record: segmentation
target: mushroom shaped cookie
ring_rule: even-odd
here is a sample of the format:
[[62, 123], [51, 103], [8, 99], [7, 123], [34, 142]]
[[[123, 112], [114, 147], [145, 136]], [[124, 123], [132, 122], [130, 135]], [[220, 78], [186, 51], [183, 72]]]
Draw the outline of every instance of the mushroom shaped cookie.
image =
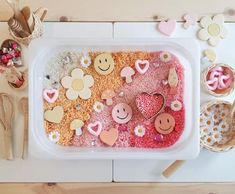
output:
[[82, 135], [82, 129], [80, 129], [84, 126], [84, 122], [82, 120], [78, 119], [74, 119], [70, 124], [70, 128], [71, 130], [75, 130], [75, 134], [78, 136]]
[[131, 83], [133, 81], [132, 78], [132, 77], [135, 73], [134, 69], [130, 68], [132, 67], [126, 66], [128, 67], [124, 67], [121, 71], [121, 77], [123, 77], [125, 79], [126, 83]]
[[106, 90], [102, 93], [101, 98], [102, 100], [106, 100], [106, 105], [110, 106], [111, 105], [113, 104], [113, 100], [111, 99], [115, 96], [115, 92], [112, 90], [108, 90], [110, 89]]

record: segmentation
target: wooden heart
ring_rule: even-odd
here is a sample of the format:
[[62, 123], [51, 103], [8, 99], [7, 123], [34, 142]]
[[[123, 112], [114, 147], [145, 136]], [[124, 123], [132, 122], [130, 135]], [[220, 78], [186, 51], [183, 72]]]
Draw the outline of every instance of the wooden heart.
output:
[[100, 135], [100, 140], [104, 143], [110, 146], [113, 146], [118, 138], [118, 129], [114, 128], [112, 128], [108, 131], [102, 131]]
[[49, 121], [50, 122], [59, 124], [61, 121], [63, 117], [64, 113], [63, 107], [61, 106], [57, 106], [55, 107], [51, 110], [49, 110], [45, 111], [44, 116], [45, 120]]
[[156, 93], [150, 94], [146, 92], [145, 92], [138, 94], [136, 98], [136, 105], [141, 114], [147, 119], [150, 119], [154, 117], [164, 108], [165, 104], [165, 99], [163, 95], [159, 93]]

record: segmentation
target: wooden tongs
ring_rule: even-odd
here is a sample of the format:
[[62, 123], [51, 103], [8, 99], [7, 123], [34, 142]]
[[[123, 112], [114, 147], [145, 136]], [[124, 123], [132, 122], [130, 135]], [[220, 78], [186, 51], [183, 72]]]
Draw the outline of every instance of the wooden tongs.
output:
[[5, 93], [0, 93], [0, 123], [3, 127], [4, 131], [4, 141], [3, 139], [4, 147], [4, 158], [8, 160], [12, 160], [13, 158], [13, 136], [12, 125], [14, 113], [14, 109], [13, 100], [11, 96]]

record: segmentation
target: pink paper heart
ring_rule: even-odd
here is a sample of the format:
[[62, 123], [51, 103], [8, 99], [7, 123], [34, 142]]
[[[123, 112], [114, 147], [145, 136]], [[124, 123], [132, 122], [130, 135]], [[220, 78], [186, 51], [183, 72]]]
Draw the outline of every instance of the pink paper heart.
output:
[[97, 121], [96, 122], [88, 124], [87, 128], [90, 133], [96, 136], [100, 136], [98, 135], [100, 134], [102, 130], [102, 126], [101, 122]]
[[59, 95], [59, 94], [58, 90], [54, 89], [45, 89], [43, 92], [43, 96], [46, 101], [50, 103], [54, 103], [57, 99]]
[[154, 117], [164, 108], [165, 104], [165, 99], [163, 95], [158, 93], [149, 94], [149, 93], [144, 92], [139, 94], [138, 94], [136, 98], [136, 105], [141, 114], [147, 119], [150, 119]]
[[147, 60], [136, 60], [135, 65], [136, 70], [141, 74], [143, 74], [148, 70], [149, 66], [149, 61]]
[[168, 36], [171, 36], [175, 30], [176, 26], [176, 21], [171, 19], [167, 21], [162, 21], [158, 24], [158, 28], [160, 32]]

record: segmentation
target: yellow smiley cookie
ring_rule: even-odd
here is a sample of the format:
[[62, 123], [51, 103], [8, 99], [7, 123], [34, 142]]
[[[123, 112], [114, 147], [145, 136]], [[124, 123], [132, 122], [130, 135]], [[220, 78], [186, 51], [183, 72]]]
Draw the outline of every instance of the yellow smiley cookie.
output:
[[112, 58], [111, 54], [107, 53], [103, 53], [99, 55], [95, 58], [94, 65], [96, 72], [100, 74], [101, 75], [106, 75], [110, 74], [113, 70], [115, 65], [114, 62], [113, 58]]

